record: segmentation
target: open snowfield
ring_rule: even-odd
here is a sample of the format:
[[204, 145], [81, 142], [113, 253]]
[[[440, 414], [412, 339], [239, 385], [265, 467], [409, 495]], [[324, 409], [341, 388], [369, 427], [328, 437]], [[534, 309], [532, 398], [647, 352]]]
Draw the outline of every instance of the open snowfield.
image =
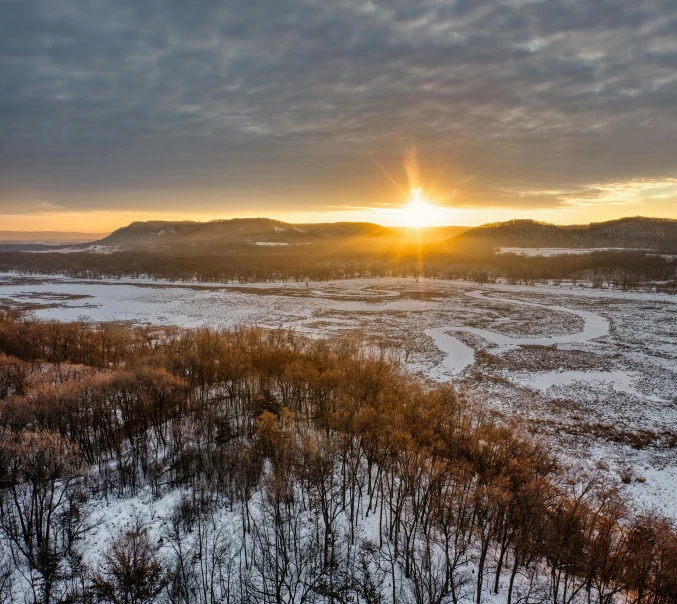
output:
[[612, 291], [572, 285], [509, 286], [408, 279], [366, 279], [311, 283], [276, 283], [245, 285], [197, 285], [145, 280], [87, 281], [56, 277], [24, 277], [14, 274], [0, 274], [0, 302], [32, 309], [38, 317], [67, 321], [86, 316], [93, 320], [188, 326], [256, 324], [271, 327], [292, 327], [314, 338], [340, 333], [354, 333], [391, 349], [399, 349], [402, 361], [409, 370], [434, 381], [451, 381], [484, 397], [497, 412], [523, 419], [530, 430], [548, 439], [559, 453], [572, 463], [598, 467], [624, 480], [639, 506], [651, 505], [677, 520], [677, 298], [665, 294]]
[[[502, 247], [498, 253], [505, 254], [510, 253], [529, 257], [542, 256], [547, 257], [563, 255], [578, 255], [604, 251], [633, 251], [632, 248], [540, 248]], [[647, 252], [652, 250], [643, 250]]]

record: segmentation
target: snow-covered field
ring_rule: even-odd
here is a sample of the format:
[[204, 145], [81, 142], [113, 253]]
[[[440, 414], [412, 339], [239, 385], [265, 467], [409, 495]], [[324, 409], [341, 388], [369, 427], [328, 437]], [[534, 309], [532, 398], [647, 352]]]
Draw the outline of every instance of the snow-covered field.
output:
[[[638, 251], [637, 249], [629, 248], [540, 248], [502, 247], [499, 252], [504, 254], [511, 253], [519, 255], [531, 257], [540, 256], [548, 257], [562, 255], [577, 255], [586, 254], [603, 251]], [[644, 251], [651, 251], [649, 250], [641, 250]]]
[[[570, 462], [605, 468], [610, 474], [632, 476], [626, 487], [640, 506], [650, 505], [677, 519], [677, 299], [665, 294], [614, 291], [569, 285], [512, 286], [505, 284], [478, 285], [473, 283], [406, 279], [367, 279], [309, 283], [277, 283], [242, 285], [198, 285], [146, 280], [83, 281], [59, 277], [27, 277], [0, 273], [0, 302], [31, 308], [38, 317], [67, 321], [85, 316], [94, 320], [190, 326], [254, 324], [297, 329], [314, 338], [350, 332], [400, 352], [401, 360], [411, 372], [436, 381], [452, 381], [479, 394], [500, 413], [521, 418], [530, 429], [548, 440]], [[632, 438], [641, 430], [641, 441]]]

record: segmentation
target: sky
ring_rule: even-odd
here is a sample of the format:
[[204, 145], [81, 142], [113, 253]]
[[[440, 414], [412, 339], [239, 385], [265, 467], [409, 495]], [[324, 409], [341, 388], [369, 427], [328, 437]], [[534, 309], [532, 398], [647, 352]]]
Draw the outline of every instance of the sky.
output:
[[104, 232], [140, 219], [203, 220], [262, 215], [295, 222], [362, 220], [399, 225], [412, 214], [399, 212], [417, 194], [433, 206], [436, 223], [470, 225], [513, 218], [531, 218], [558, 223], [581, 223], [635, 215], [677, 217], [677, 3], [673, 0], [387, 0], [107, 0], [0, 0], [0, 229]]

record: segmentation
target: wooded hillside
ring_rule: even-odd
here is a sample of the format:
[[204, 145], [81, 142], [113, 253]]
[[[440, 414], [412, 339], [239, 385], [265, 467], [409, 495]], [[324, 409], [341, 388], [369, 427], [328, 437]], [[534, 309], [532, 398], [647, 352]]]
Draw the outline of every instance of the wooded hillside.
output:
[[469, 230], [457, 236], [453, 241], [460, 242], [482, 242], [496, 246], [512, 247], [577, 248], [633, 248], [672, 253], [677, 252], [677, 220], [640, 217], [629, 217], [616, 220], [585, 225], [574, 225], [562, 226], [530, 220], [514, 220], [483, 225]]
[[[448, 386], [430, 387], [406, 376], [388, 351], [349, 339], [310, 341], [290, 331], [186, 329], [38, 322], [12, 310], [0, 313], [0, 589], [1, 601], [80, 602], [485, 602], [493, 591], [505, 602], [631, 602], [639, 604], [677, 603], [677, 533], [669, 521], [651, 512], [635, 514], [617, 486], [599, 476], [565, 469], [524, 427], [489, 413], [481, 403]], [[84, 551], [92, 528], [87, 513], [112, 501], [126, 501], [149, 489], [158, 502], [177, 495], [176, 505], [163, 529], [139, 525], [113, 536], [101, 551]]]

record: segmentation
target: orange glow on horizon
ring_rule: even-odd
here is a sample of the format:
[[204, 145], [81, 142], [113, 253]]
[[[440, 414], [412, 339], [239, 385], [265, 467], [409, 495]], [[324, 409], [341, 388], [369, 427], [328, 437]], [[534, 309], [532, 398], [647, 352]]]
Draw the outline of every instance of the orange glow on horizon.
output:
[[[98, 233], [107, 233], [136, 221], [164, 220], [169, 221], [193, 221], [202, 222], [235, 218], [265, 217], [292, 223], [347, 222], [369, 222], [387, 226], [417, 226], [418, 219], [410, 204], [405, 206], [392, 204], [375, 207], [363, 206], [359, 207], [335, 206], [315, 210], [293, 209], [284, 212], [253, 206], [247, 211], [225, 211], [217, 213], [154, 212], [150, 211], [137, 212], [127, 211], [106, 212], [96, 211], [68, 211], [33, 214], [0, 214], [0, 230], [13, 231], [52, 231]], [[598, 208], [582, 207], [543, 209], [484, 207], [454, 207], [433, 206], [424, 201], [435, 213], [435, 220], [428, 223], [437, 226], [475, 226], [486, 223], [516, 219], [531, 219], [558, 224], [583, 224], [639, 215], [650, 217], [677, 218], [677, 205], [671, 204], [648, 207], [626, 206], [622, 207], [605, 205]]]
[[106, 190], [90, 194], [77, 193], [71, 196], [56, 192], [40, 191], [0, 196], [0, 231], [46, 231], [79, 232], [94, 234], [109, 233], [134, 221], [188, 221], [203, 222], [236, 218], [266, 217], [290, 223], [349, 222], [370, 222], [388, 227], [471, 226], [514, 219], [532, 219], [557, 224], [584, 224], [634, 216], [677, 218], [677, 177], [639, 178], [583, 184], [566, 188], [485, 187], [479, 181], [450, 165], [448, 157], [433, 170], [425, 169], [415, 147], [411, 144], [398, 161], [399, 175], [388, 172], [393, 160], [383, 161], [366, 151], [376, 168], [370, 175], [347, 178], [344, 186], [318, 188], [316, 181], [278, 190], [272, 196], [252, 184], [252, 189], [223, 190], [218, 187]]

